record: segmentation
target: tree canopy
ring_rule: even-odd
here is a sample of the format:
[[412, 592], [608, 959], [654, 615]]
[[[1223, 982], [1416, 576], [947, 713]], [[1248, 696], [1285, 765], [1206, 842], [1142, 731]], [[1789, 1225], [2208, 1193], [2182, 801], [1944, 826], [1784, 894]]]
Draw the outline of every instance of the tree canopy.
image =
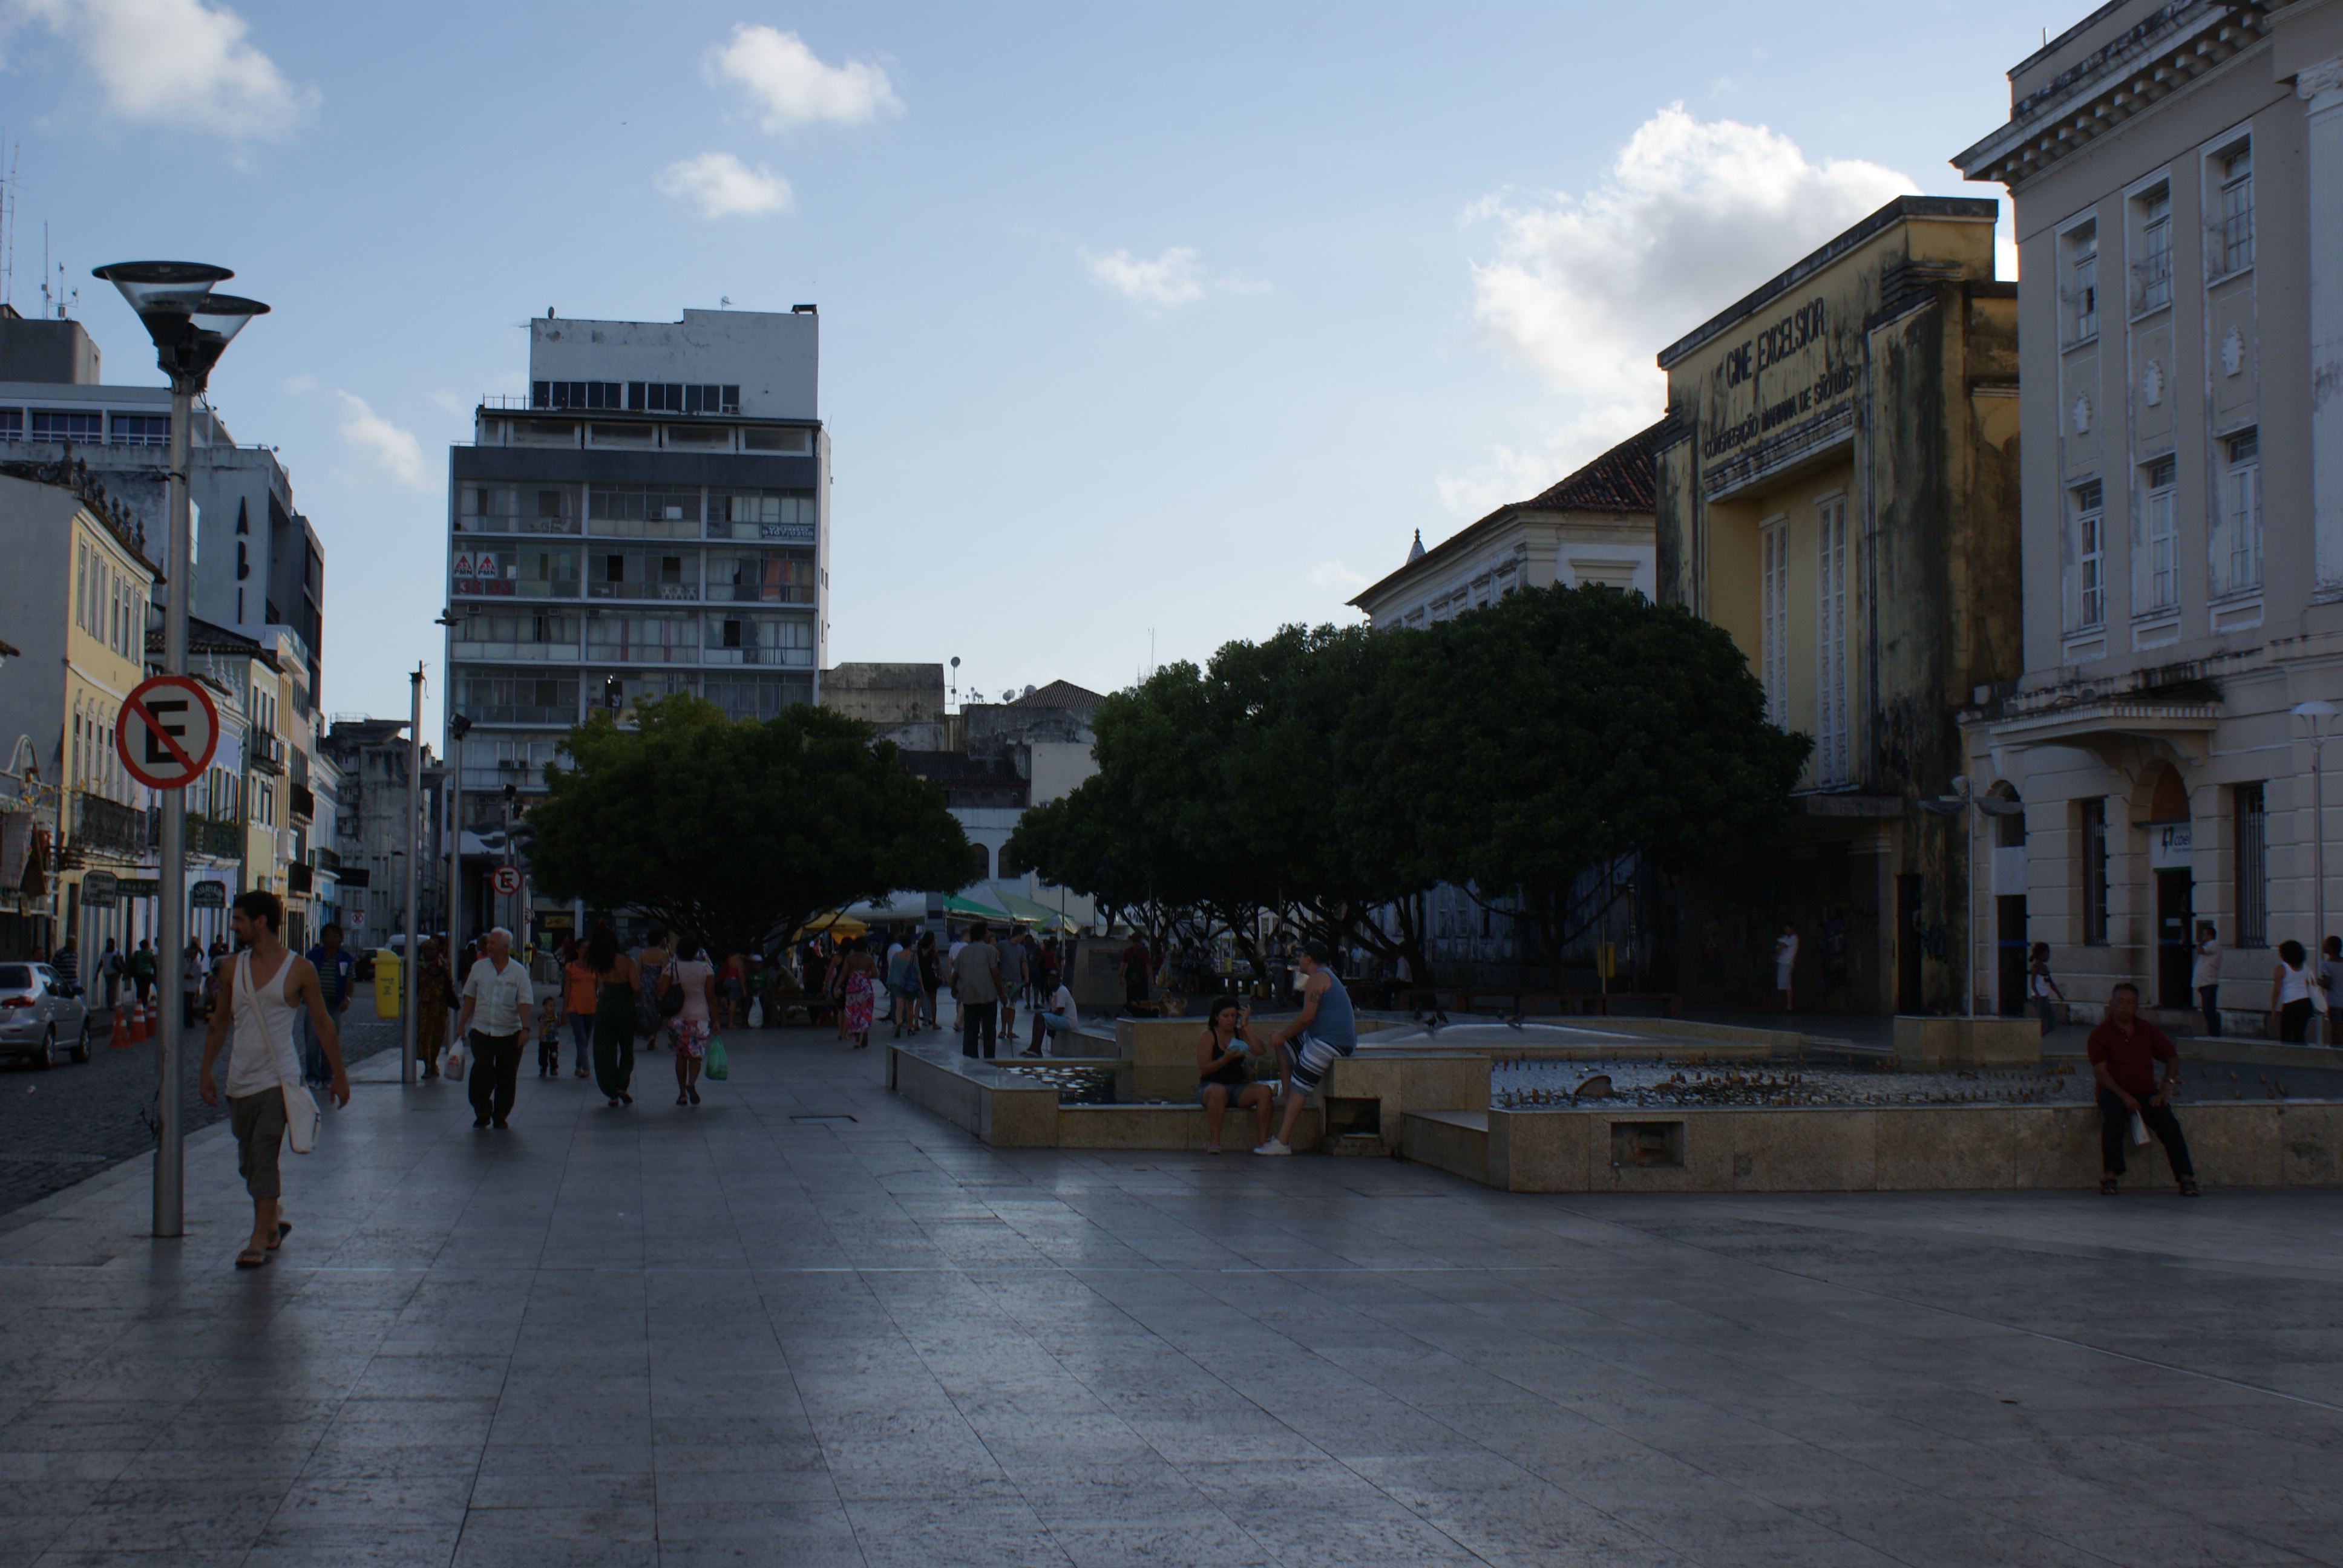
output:
[[752, 950], [835, 907], [907, 888], [957, 888], [967, 876], [969, 845], [937, 787], [903, 770], [891, 742], [873, 742], [868, 726], [823, 709], [797, 705], [769, 720], [734, 722], [704, 699], [679, 695], [640, 703], [638, 728], [624, 730], [601, 715], [572, 729], [560, 747], [571, 765], [548, 768], [548, 799], [530, 809], [533, 876], [545, 893], [608, 909], [639, 910], [724, 952]]
[[1529, 591], [1417, 633], [1288, 627], [1262, 643], [1230, 642], [1204, 667], [1178, 663], [1101, 703], [1093, 719], [1099, 773], [1063, 799], [1027, 813], [1005, 855], [1161, 932], [1189, 922], [1232, 931], [1242, 945], [1263, 910], [1330, 939], [1409, 959], [1417, 975], [1428, 975], [1412, 896], [1443, 881], [1532, 923], [1553, 962], [1600, 910], [1572, 905], [1568, 891], [1580, 872], [1635, 857], [1667, 868], [1748, 848], [1776, 830], [1809, 743], [1766, 723], [1762, 689], [1726, 633], [1682, 611], [1604, 588]]

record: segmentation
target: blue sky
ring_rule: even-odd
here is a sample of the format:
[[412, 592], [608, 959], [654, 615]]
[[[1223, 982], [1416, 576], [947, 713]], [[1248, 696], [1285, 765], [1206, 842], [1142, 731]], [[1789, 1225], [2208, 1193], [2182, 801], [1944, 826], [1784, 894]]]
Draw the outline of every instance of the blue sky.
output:
[[157, 382], [134, 318], [88, 267], [147, 256], [219, 261], [276, 311], [236, 342], [213, 387], [238, 439], [277, 446], [327, 546], [327, 707], [403, 713], [407, 667], [429, 661], [436, 730], [447, 457], [481, 393], [520, 389], [530, 315], [672, 319], [684, 306], [822, 309], [822, 410], [835, 442], [832, 658], [962, 660], [984, 694], [1060, 677], [1110, 690], [1141, 668], [1297, 621], [1344, 620], [1356, 588], [1499, 502], [1525, 496], [1657, 414], [1654, 349], [1900, 188], [1968, 195], [1945, 160], [2006, 116], [2006, 69], [2086, 8], [1908, 0], [1897, 4], [1034, 6], [204, 4], [204, 0], [15, 0], [0, 6], [0, 132], [18, 151], [12, 300], [38, 307], [43, 229], [116, 381]]

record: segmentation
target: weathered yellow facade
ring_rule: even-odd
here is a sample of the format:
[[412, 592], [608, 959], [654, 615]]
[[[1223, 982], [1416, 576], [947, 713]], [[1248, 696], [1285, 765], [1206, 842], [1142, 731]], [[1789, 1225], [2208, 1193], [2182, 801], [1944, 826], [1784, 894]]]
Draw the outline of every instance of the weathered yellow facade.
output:
[[1930, 815], [1919, 803], [1947, 792], [1962, 755], [1955, 714], [1975, 693], [2020, 673], [2016, 285], [1994, 278], [1994, 202], [1916, 196], [1893, 202], [1663, 352], [1673, 427], [1658, 456], [1657, 544], [1660, 595], [1728, 629], [1765, 686], [1775, 722], [1815, 739], [1785, 845], [1700, 874], [1682, 908], [1683, 988], [1724, 1001], [1770, 994], [1775, 937], [1785, 917], [1798, 927], [1797, 1004], [1863, 1011], [1919, 1011], [1956, 1005], [1967, 815]]

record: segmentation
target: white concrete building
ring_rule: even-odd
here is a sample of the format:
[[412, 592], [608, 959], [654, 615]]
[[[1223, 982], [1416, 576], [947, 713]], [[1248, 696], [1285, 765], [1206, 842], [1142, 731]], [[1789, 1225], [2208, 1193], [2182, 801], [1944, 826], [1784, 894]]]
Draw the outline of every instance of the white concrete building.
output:
[[[498, 819], [505, 786], [534, 795], [562, 734], [598, 707], [626, 719], [639, 697], [695, 691], [737, 718], [770, 717], [790, 703], [816, 701], [828, 631], [829, 444], [818, 413], [818, 315], [806, 305], [789, 314], [688, 310], [677, 324], [543, 318], [530, 322], [530, 392], [480, 403], [473, 444], [451, 448], [448, 510], [449, 712], [471, 726], [459, 749], [467, 826]], [[466, 888], [464, 908], [484, 909], [478, 887]]]
[[[2311, 727], [2291, 711], [2308, 699], [2343, 704], [2343, 402], [2328, 391], [2343, 373], [2343, 5], [2331, 0], [2123, 0], [2103, 5], [2012, 69], [2009, 122], [1954, 160], [1970, 178], [2006, 184], [2015, 202], [2019, 246], [2025, 676], [2008, 690], [1981, 689], [1966, 720], [1973, 784], [2025, 802], [2000, 856], [1978, 858], [1970, 922], [1980, 1010], [2016, 1007], [2022, 943], [2045, 940], [2068, 994], [2097, 1005], [2119, 980], [2139, 982], [2150, 1004], [2187, 1007], [2192, 922], [2212, 919], [2225, 950], [2220, 1000], [2234, 1027], [2258, 1027], [2279, 940], [2315, 941], [2343, 919], [2343, 855], [2329, 855], [2320, 889]], [[2343, 795], [2328, 787], [2325, 823], [2343, 825]]]

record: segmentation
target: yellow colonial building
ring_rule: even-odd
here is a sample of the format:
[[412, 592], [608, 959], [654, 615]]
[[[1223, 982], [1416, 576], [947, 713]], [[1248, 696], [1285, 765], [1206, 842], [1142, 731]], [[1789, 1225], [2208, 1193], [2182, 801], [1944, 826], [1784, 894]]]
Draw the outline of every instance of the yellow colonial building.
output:
[[1728, 629], [1763, 681], [1773, 721], [1815, 741], [1784, 844], [1694, 877], [1680, 908], [1681, 987], [1711, 1000], [1741, 1002], [1771, 995], [1775, 939], [1785, 919], [1795, 923], [1797, 1005], [1872, 1012], [1958, 1010], [1967, 838], [1993, 818], [1924, 807], [1953, 790], [1963, 750], [1955, 715], [1976, 694], [2020, 673], [2016, 285], [1994, 276], [1994, 201], [1908, 196], [1890, 203], [1663, 351], [1671, 421], [1657, 455], [1656, 552], [1660, 595]]

